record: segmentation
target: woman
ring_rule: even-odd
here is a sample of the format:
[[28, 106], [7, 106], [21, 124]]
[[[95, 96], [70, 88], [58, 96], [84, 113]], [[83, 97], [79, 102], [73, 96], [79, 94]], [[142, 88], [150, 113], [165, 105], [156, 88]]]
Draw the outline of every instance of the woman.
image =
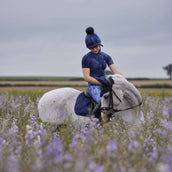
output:
[[87, 36], [86, 34], [85, 41], [86, 47], [90, 50], [87, 54], [83, 56], [82, 61], [82, 68], [84, 80], [88, 82], [88, 85], [87, 90], [92, 97], [97, 103], [96, 107], [94, 108], [93, 113], [96, 113], [100, 106], [101, 100], [100, 94], [101, 90], [101, 83], [96, 79], [101, 78], [105, 78], [105, 73], [104, 73], [107, 66], [108, 65], [111, 70], [114, 74], [118, 74], [122, 75], [122, 74], [116, 67], [111, 57], [107, 54], [101, 51], [101, 46], [103, 46], [99, 37], [94, 31], [95, 30], [91, 27], [88, 27], [86, 30]]

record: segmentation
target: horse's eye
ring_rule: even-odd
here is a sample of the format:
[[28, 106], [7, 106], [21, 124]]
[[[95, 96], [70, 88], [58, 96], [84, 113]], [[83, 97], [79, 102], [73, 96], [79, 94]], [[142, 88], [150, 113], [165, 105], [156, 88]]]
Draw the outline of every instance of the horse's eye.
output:
[[108, 99], [109, 95], [104, 95], [104, 98], [107, 99]]

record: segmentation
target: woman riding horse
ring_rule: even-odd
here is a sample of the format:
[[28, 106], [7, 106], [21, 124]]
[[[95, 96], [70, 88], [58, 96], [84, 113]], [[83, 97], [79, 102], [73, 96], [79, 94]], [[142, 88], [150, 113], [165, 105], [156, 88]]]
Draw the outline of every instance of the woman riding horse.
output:
[[[121, 118], [128, 123], [134, 124], [137, 119], [141, 119], [143, 115], [140, 108], [142, 101], [141, 95], [134, 85], [125, 79], [121, 72], [117, 69], [111, 57], [107, 54], [101, 51], [101, 41], [97, 34], [94, 32], [94, 28], [90, 27], [86, 29], [86, 36], [85, 41], [87, 48], [91, 50], [82, 58], [82, 67], [84, 79], [89, 83], [87, 88], [89, 93], [97, 104], [98, 105], [94, 106], [93, 114], [98, 117], [97, 113], [101, 105], [101, 113], [102, 121], [107, 121], [106, 116], [111, 113], [115, 120], [116, 112], [122, 112], [120, 115]], [[38, 104], [38, 116], [42, 121], [47, 122], [58, 124], [64, 124], [70, 121], [78, 123], [86, 123], [90, 121], [89, 115], [82, 116], [80, 115], [76, 115], [75, 109], [79, 95], [81, 95], [81, 91], [71, 88], [61, 88], [49, 91], [42, 96]], [[104, 71], [107, 65], [115, 75], [107, 76], [108, 80], [106, 80]], [[109, 85], [109, 80], [111, 76], [110, 88]]]
[[82, 61], [82, 66], [83, 76], [85, 81], [88, 82], [87, 90], [88, 92], [95, 101], [97, 104], [93, 110], [93, 114], [95, 114], [96, 115], [99, 110], [101, 102], [100, 91], [101, 93], [101, 83], [97, 80], [101, 79], [105, 79], [105, 70], [107, 66], [108, 65], [111, 70], [114, 74], [119, 74], [123, 76], [121, 72], [117, 69], [111, 57], [107, 54], [101, 51], [101, 46], [104, 46], [101, 44], [101, 40], [97, 34], [95, 33], [93, 28], [92, 27], [88, 27], [86, 30], [87, 36], [86, 34], [85, 41], [86, 47], [90, 50], [87, 54], [83, 56]]

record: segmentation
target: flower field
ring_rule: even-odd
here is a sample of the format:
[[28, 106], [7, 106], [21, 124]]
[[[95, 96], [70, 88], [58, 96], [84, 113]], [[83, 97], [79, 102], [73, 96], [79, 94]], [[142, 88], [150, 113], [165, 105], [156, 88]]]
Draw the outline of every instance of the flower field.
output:
[[43, 92], [13, 92], [0, 92], [0, 171], [5, 172], [16, 172], [20, 171], [31, 172], [88, 172], [109, 172], [113, 171], [118, 172], [168, 172], [172, 171], [172, 95], [168, 94], [143, 94], [143, 110], [145, 121], [139, 123], [134, 126], [126, 126], [119, 118], [114, 124], [110, 123], [104, 126], [97, 124], [97, 120], [93, 119], [88, 125], [80, 125], [70, 122], [66, 125], [56, 126], [46, 123], [41, 122], [37, 117], [37, 104]]

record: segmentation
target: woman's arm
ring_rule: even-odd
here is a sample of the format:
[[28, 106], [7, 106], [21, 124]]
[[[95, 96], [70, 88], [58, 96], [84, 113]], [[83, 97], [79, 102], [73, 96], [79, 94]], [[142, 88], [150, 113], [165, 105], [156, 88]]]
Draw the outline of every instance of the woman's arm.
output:
[[85, 81], [93, 84], [101, 85], [101, 83], [94, 78], [90, 76], [90, 69], [88, 68], [82, 68], [83, 76]]

